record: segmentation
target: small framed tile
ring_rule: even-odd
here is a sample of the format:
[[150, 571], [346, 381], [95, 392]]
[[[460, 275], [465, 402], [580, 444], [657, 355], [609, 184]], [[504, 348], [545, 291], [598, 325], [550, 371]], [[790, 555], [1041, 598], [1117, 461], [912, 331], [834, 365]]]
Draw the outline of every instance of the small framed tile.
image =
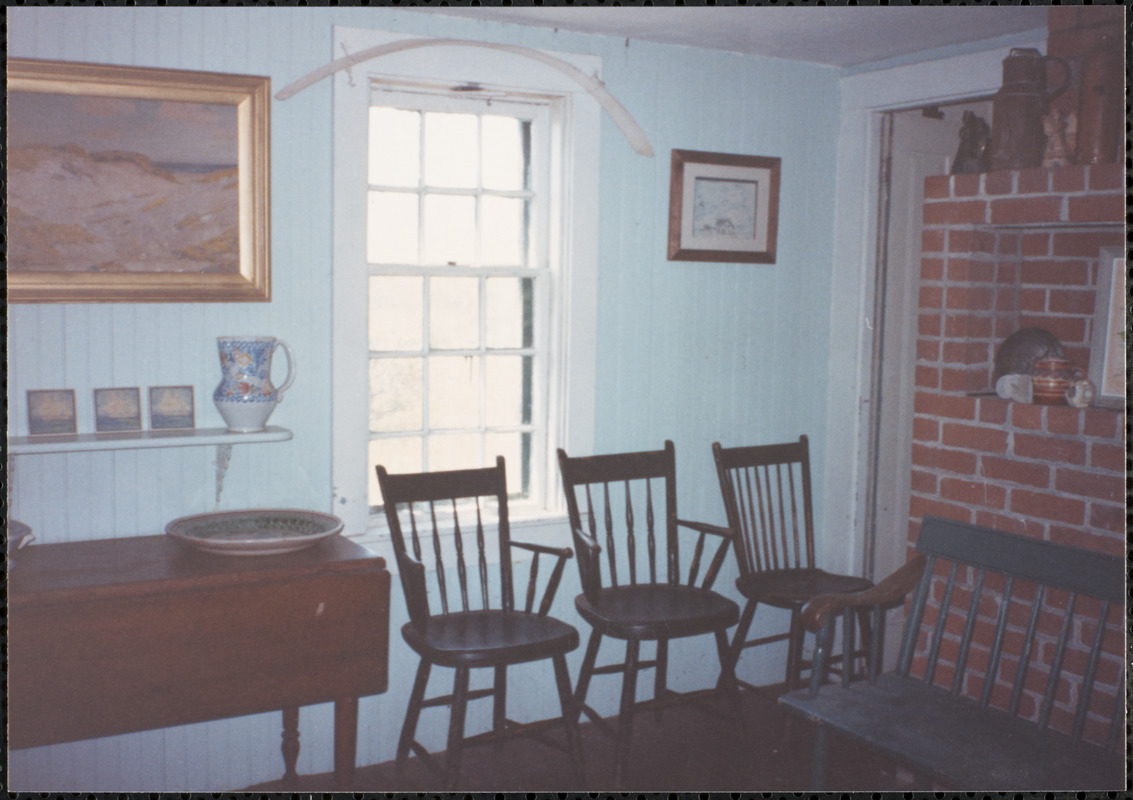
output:
[[31, 390], [27, 391], [28, 405], [29, 433], [34, 436], [45, 435], [73, 434], [77, 433], [76, 422], [75, 397], [74, 390], [67, 389], [63, 390]]
[[155, 430], [174, 429], [190, 429], [195, 427], [194, 395], [192, 386], [162, 386], [149, 388], [150, 427]]
[[125, 388], [107, 388], [94, 390], [96, 432], [141, 431], [141, 417], [140, 394], [138, 387], [127, 387]]

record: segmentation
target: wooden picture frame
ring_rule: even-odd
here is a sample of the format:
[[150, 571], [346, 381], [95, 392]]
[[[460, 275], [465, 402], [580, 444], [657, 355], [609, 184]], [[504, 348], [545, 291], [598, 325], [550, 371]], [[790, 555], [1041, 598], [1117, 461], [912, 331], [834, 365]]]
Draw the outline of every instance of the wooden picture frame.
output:
[[1095, 405], [1123, 410], [1126, 403], [1126, 363], [1127, 359], [1126, 308], [1126, 253], [1121, 247], [1104, 247], [1099, 254], [1097, 291], [1092, 331], [1088, 377], [1095, 387]]
[[670, 207], [668, 246], [668, 260], [756, 263], [775, 263], [776, 255], [781, 159], [777, 157], [751, 156], [673, 149], [671, 159]]
[[73, 434], [77, 433], [75, 394], [71, 388], [61, 390], [27, 390], [29, 433], [32, 436]]
[[268, 77], [13, 58], [7, 61], [8, 118], [7, 186], [8, 196], [7, 290], [10, 302], [63, 303], [90, 302], [253, 302], [270, 300], [269, 135], [270, 81]]
[[141, 430], [141, 414], [140, 393], [138, 387], [93, 389], [96, 429], [98, 433], [137, 431]]

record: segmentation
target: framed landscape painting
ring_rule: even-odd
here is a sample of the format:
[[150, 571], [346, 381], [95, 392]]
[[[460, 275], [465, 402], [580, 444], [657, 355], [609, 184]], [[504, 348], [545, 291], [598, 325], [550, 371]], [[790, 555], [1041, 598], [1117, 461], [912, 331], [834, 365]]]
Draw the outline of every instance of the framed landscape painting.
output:
[[8, 118], [7, 189], [8, 213], [7, 288], [11, 302], [245, 302], [270, 300], [269, 207], [269, 79], [265, 77], [24, 59], [7, 60]]
[[671, 158], [670, 210], [668, 246], [668, 259], [675, 260], [757, 263], [774, 263], [776, 258], [779, 188], [781, 158], [739, 155], [674, 149]]

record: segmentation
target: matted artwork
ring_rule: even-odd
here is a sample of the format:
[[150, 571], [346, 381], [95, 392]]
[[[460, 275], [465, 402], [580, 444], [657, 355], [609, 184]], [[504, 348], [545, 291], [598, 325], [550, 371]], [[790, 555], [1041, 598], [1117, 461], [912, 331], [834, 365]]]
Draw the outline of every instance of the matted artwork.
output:
[[668, 256], [669, 260], [714, 261], [754, 263], [774, 263], [776, 258], [779, 184], [781, 159], [773, 157], [749, 156], [673, 149], [671, 162], [670, 206]]
[[265, 77], [10, 58], [7, 62], [8, 299], [14, 302], [122, 302], [265, 301], [270, 299], [269, 232], [269, 79]]
[[31, 390], [27, 391], [28, 405], [29, 433], [34, 436], [43, 435], [75, 434], [77, 430], [76, 425], [75, 397], [74, 390]]
[[193, 386], [162, 386], [164, 387], [149, 387], [150, 428], [155, 430], [168, 429], [186, 429], [195, 427]]
[[1126, 398], [1127, 333], [1126, 328], [1126, 260], [1124, 249], [1116, 247], [1102, 248], [1099, 256], [1098, 279], [1088, 375], [1096, 388], [1096, 404], [1108, 407], [1124, 409]]
[[94, 390], [96, 432], [106, 432], [136, 431], [141, 429], [141, 419], [139, 389], [135, 387], [128, 388], [107, 388]]

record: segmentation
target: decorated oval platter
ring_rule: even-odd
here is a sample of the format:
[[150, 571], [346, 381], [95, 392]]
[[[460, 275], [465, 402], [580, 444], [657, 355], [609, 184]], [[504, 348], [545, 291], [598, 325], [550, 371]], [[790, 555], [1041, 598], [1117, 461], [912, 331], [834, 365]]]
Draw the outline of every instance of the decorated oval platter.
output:
[[166, 525], [166, 533], [201, 551], [215, 554], [235, 556], [267, 555], [288, 553], [304, 549], [340, 532], [344, 525], [343, 521], [332, 515], [313, 511], [284, 509], [260, 509], [209, 513], [178, 518]]

